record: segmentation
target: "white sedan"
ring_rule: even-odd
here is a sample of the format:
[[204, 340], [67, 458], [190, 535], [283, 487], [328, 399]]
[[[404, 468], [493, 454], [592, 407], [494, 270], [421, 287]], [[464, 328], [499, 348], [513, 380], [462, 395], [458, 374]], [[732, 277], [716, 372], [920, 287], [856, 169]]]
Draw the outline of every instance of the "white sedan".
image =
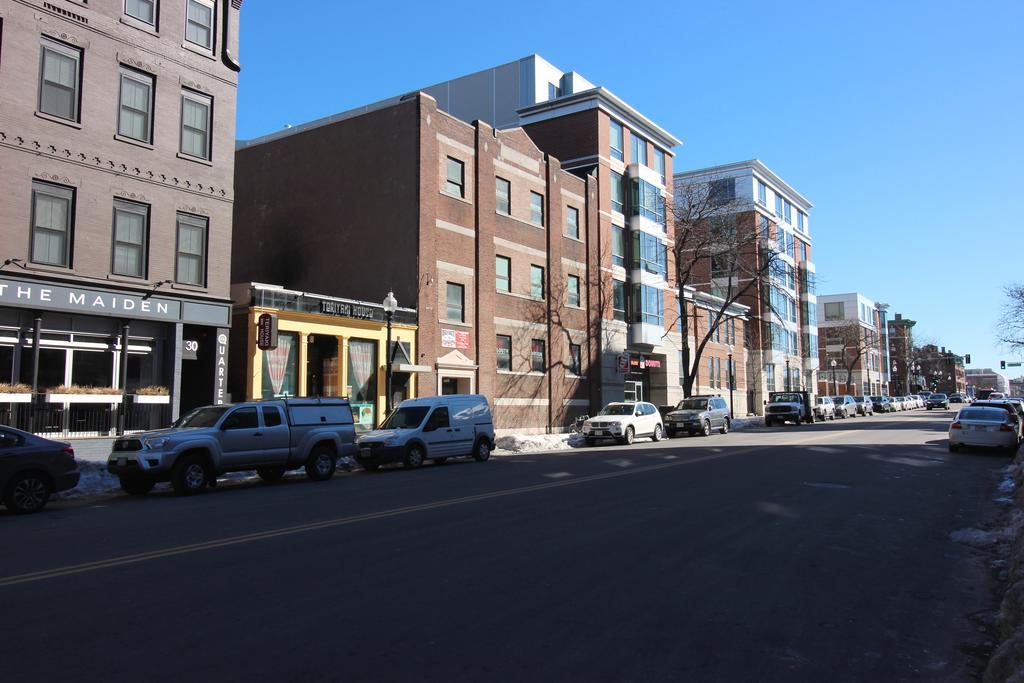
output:
[[1019, 443], [1018, 437], [1019, 427], [1016, 417], [1006, 410], [994, 407], [969, 407], [962, 408], [950, 426], [948, 434], [948, 447], [951, 452], [955, 452], [962, 446], [987, 446], [1005, 450], [1011, 454], [1016, 453]]

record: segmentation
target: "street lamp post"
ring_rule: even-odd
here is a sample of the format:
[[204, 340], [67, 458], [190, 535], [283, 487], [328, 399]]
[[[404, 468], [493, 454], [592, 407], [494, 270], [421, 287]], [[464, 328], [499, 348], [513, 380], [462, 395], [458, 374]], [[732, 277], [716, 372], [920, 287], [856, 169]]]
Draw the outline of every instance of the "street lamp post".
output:
[[730, 414], [734, 416], [733, 407], [733, 398], [735, 385], [735, 381], [733, 365], [733, 358], [732, 345], [729, 346], [730, 350], [728, 356], [728, 368], [729, 400], [729, 406]]
[[391, 290], [382, 303], [386, 319], [386, 337], [387, 341], [385, 354], [387, 359], [386, 372], [386, 394], [385, 409], [386, 415], [390, 415], [392, 410], [392, 384], [393, 370], [392, 366], [393, 362], [392, 341], [392, 319], [398, 303]]
[[832, 373], [833, 381], [833, 395], [838, 397], [838, 392], [836, 375], [836, 371], [837, 361], [833, 358], [830, 364]]
[[785, 367], [786, 365], [785, 388], [786, 391], [791, 391], [792, 389], [791, 377], [790, 368], [790, 361], [787, 357]]

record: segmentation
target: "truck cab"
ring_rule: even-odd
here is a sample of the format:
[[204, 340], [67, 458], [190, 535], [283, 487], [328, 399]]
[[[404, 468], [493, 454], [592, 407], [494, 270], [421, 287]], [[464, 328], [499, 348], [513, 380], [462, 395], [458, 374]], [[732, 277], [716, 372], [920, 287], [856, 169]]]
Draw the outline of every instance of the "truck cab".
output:
[[782, 424], [788, 421], [798, 425], [804, 422], [813, 423], [815, 419], [813, 408], [814, 404], [813, 397], [810, 392], [802, 391], [786, 391], [782, 392], [770, 392], [768, 401], [765, 407], [765, 425], [770, 426], [777, 424]]

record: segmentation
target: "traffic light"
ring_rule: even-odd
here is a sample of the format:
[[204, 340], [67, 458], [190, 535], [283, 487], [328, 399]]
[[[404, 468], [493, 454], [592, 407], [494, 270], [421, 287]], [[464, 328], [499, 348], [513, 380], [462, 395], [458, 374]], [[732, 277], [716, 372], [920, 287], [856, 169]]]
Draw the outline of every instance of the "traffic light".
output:
[[1006, 362], [1005, 360], [1001, 360], [1000, 363], [1000, 369], [1005, 369], [1006, 367]]
[[971, 365], [971, 356], [970, 354], [966, 354], [965, 357], [965, 363], [969, 365], [970, 363]]

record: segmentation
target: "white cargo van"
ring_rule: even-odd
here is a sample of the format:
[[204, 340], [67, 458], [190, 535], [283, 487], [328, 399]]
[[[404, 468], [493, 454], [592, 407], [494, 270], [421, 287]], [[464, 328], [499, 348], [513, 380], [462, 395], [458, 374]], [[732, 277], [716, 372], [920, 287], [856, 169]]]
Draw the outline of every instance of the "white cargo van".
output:
[[403, 463], [406, 468], [417, 468], [427, 459], [441, 464], [450, 457], [471, 456], [478, 461], [487, 461], [494, 446], [494, 430], [492, 413], [486, 398], [478, 394], [457, 394], [411, 399], [402, 402], [378, 429], [361, 434], [357, 441], [357, 460], [364, 469], [375, 470], [381, 465], [391, 463]]

